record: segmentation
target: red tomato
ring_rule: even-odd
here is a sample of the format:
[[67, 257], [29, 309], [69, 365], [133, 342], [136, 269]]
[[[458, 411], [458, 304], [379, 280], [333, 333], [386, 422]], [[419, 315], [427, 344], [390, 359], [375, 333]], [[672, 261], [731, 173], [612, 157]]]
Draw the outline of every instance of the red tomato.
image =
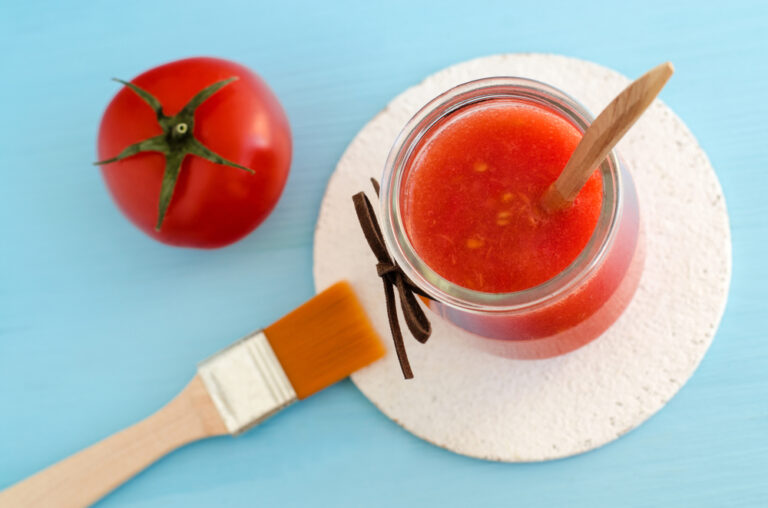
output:
[[[245, 67], [226, 60], [211, 58], [190, 58], [155, 67], [131, 81], [158, 99], [165, 115], [172, 116], [178, 113], [193, 96], [213, 83], [233, 77], [239, 78], [224, 86], [202, 103], [195, 112], [193, 134], [203, 145], [224, 158], [253, 170], [253, 174], [238, 168], [215, 163], [191, 153], [184, 158], [175, 188], [160, 228], [156, 230], [159, 199], [166, 158], [161, 152], [143, 152], [102, 166], [102, 173], [107, 186], [119, 208], [140, 229], [157, 240], [172, 245], [203, 248], [221, 247], [237, 241], [252, 231], [267, 217], [278, 201], [287, 179], [291, 157], [291, 138], [288, 120], [276, 97], [262, 79]], [[131, 90], [125, 86], [112, 100], [104, 113], [98, 134], [98, 153], [101, 160], [114, 157], [127, 147], [142, 140], [163, 134], [155, 113], [150, 106]]]

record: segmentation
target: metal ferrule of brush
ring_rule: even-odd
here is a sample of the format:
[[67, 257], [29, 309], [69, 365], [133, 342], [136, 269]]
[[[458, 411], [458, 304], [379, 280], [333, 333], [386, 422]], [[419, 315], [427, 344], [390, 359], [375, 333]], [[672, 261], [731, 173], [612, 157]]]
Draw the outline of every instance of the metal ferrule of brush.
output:
[[198, 372], [223, 420], [231, 434], [239, 434], [258, 424], [286, 406], [298, 400], [294, 390], [263, 331], [258, 331], [238, 341], [199, 364]]

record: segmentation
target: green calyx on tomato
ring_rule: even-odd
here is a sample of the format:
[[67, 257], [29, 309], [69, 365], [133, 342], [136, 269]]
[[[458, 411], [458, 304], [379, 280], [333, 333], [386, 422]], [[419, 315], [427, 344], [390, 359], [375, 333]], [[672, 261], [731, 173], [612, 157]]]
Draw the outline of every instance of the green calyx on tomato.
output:
[[125, 148], [115, 157], [97, 162], [96, 165], [102, 165], [118, 161], [142, 152], [159, 152], [165, 155], [165, 165], [158, 207], [158, 214], [155, 230], [160, 230], [174, 191], [184, 158], [188, 155], [195, 155], [215, 163], [240, 169], [253, 174], [253, 170], [223, 158], [202, 144], [193, 134], [195, 112], [200, 105], [219, 90], [238, 78], [232, 77], [212, 84], [199, 92], [174, 116], [168, 116], [163, 113], [163, 107], [159, 100], [148, 92], [132, 83], [117, 79], [114, 80], [129, 88], [153, 109], [163, 134], [140, 141]]

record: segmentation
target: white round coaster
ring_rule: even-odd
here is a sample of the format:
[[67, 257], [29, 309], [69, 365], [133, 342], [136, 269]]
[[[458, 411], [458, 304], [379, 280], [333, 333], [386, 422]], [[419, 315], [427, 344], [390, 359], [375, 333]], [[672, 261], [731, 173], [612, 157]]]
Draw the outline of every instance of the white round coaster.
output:
[[646, 242], [646, 263], [638, 290], [628, 309], [608, 331], [591, 343], [566, 355], [544, 360], [512, 360], [478, 346], [478, 339], [430, 313], [434, 333], [426, 345], [419, 344], [403, 329], [415, 379], [404, 381], [392, 348], [381, 282], [376, 275], [375, 260], [364, 239], [355, 216], [351, 195], [363, 190], [375, 198], [368, 178], [380, 178], [389, 149], [404, 123], [431, 98], [460, 83], [489, 76], [518, 76], [536, 79], [565, 90], [596, 114], [630, 82], [624, 76], [596, 64], [562, 56], [539, 54], [506, 54], [477, 59], [449, 67], [401, 94], [363, 128], [344, 153], [329, 183], [316, 226], [314, 250], [314, 274], [317, 291], [342, 278], [351, 281], [390, 352], [385, 359], [353, 375], [354, 383], [381, 411], [415, 435], [454, 452], [484, 459], [514, 462], [550, 460], [595, 449], [635, 428], [664, 406], [693, 373], [708, 348], [724, 310], [731, 271], [730, 229], [722, 191], [708, 159], [684, 123], [665, 105], [657, 100], [617, 147], [630, 166], [638, 188]]

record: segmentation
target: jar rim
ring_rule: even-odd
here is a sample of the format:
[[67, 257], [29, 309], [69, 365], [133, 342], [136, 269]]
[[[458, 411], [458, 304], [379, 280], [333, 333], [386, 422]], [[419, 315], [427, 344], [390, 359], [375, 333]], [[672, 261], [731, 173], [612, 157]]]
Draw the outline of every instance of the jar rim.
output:
[[442, 93], [423, 106], [403, 127], [389, 153], [382, 178], [380, 201], [380, 212], [384, 239], [389, 252], [408, 278], [432, 298], [451, 307], [473, 312], [501, 312], [528, 311], [538, 306], [547, 305], [567, 296], [570, 290], [580, 286], [602, 263], [610, 249], [620, 222], [622, 209], [621, 175], [619, 158], [613, 149], [600, 167], [603, 186], [603, 198], [597, 224], [585, 247], [567, 267], [552, 278], [538, 285], [518, 291], [499, 293], [492, 293], [473, 290], [449, 281], [434, 270], [418, 255], [407, 234], [402, 217], [400, 199], [404, 173], [420, 142], [438, 122], [463, 109], [489, 100], [510, 99], [538, 104], [555, 112], [567, 120], [583, 133], [593, 120], [591, 112], [563, 91], [539, 81], [518, 77], [490, 77], [463, 83]]

